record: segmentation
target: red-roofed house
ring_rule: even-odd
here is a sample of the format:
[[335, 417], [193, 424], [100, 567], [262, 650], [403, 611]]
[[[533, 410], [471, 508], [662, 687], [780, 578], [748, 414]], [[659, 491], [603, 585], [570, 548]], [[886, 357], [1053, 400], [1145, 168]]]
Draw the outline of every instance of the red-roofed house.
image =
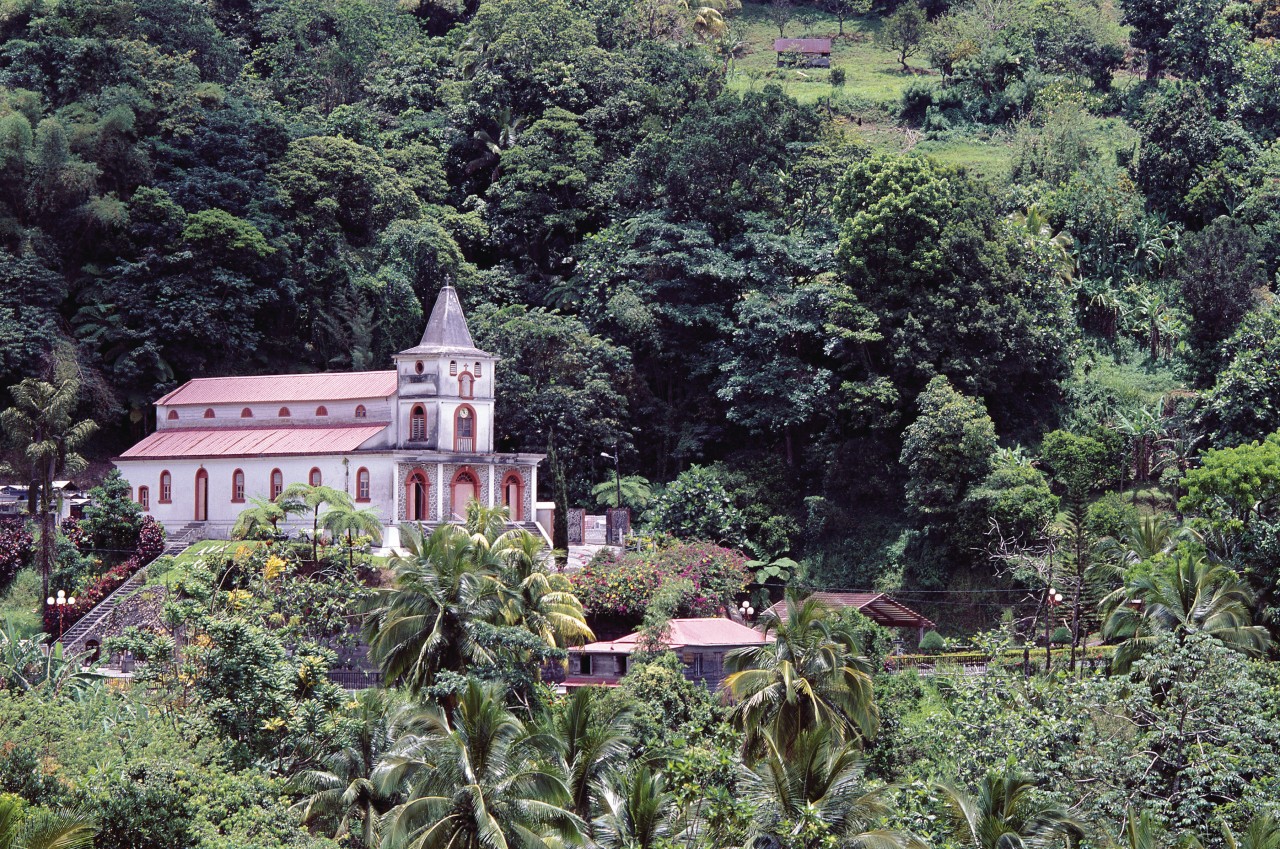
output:
[[777, 67], [791, 66], [830, 67], [832, 50], [832, 38], [780, 38], [774, 40], [774, 48], [777, 58]]
[[[832, 608], [852, 607], [876, 623], [886, 627], [915, 629], [921, 637], [926, 630], [935, 628], [934, 622], [883, 593], [875, 592], [840, 592], [818, 591], [809, 596]], [[779, 601], [766, 610], [759, 621], [763, 622], [768, 617], [774, 617], [784, 622], [788, 619], [785, 601]]]
[[[724, 676], [724, 655], [740, 647], [759, 645], [773, 640], [759, 631], [726, 618], [671, 619], [665, 647], [679, 655], [684, 663], [686, 677], [712, 688], [717, 687]], [[562, 685], [566, 688], [595, 685], [612, 686], [626, 673], [631, 654], [639, 650], [641, 634], [636, 632], [613, 641], [597, 642], [569, 650], [569, 673]]]
[[436, 524], [461, 519], [470, 500], [507, 507], [512, 523], [534, 523], [537, 467], [543, 455], [495, 453], [493, 441], [497, 358], [475, 347], [455, 290], [447, 284], [440, 292], [420, 343], [394, 356], [393, 369], [366, 372], [214, 377], [189, 381], [156, 401], [157, 429], [115, 460], [143, 509], [172, 531], [193, 524], [203, 537], [225, 537], [252, 497], [273, 498], [291, 483], [321, 484], [346, 491], [359, 506], [375, 509], [385, 522], [384, 543], [396, 546], [401, 522]]

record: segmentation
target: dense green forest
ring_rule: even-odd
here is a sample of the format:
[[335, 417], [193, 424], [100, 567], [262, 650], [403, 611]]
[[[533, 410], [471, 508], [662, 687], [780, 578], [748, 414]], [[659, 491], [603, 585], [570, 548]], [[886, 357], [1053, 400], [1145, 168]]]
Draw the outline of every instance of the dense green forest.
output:
[[[0, 0], [0, 378], [5, 480], [38, 481], [46, 508], [57, 476], [99, 483], [81, 520], [0, 523], [0, 849], [569, 849], [1121, 849], [1280, 848], [1280, 418], [1280, 43], [1278, 0], [644, 0]], [[300, 483], [243, 513], [236, 541], [154, 559], [165, 539], [106, 460], [151, 430], [154, 399], [194, 376], [377, 369], [420, 338], [427, 308], [447, 281], [457, 286], [478, 345], [498, 355], [498, 449], [548, 453], [542, 494], [564, 507], [626, 502], [637, 514], [635, 549], [568, 575], [547, 562], [538, 540], [474, 503], [465, 528], [403, 529], [404, 550], [384, 560], [370, 553], [382, 526], [340, 492]], [[729, 655], [722, 687], [704, 689], [668, 645], [670, 619], [762, 608], [785, 594], [786, 617], [757, 620], [775, 640]], [[101, 648], [138, 664], [130, 683], [105, 680], [40, 637], [136, 576], [138, 621]], [[602, 633], [636, 628], [643, 640], [618, 686], [555, 694], [571, 647]], [[918, 642], [803, 594], [838, 587], [891, 591], [940, 625]], [[384, 687], [345, 692], [329, 676], [364, 645]], [[774, 37], [832, 36], [831, 67], [813, 67]], [[275, 524], [292, 512], [328, 529], [309, 542], [279, 540]], [[69, 588], [81, 607], [40, 609], [53, 586]]]
[[[719, 537], [767, 559], [789, 553], [818, 585], [927, 589], [991, 585], [990, 523], [1032, 528], [1052, 514], [1047, 496], [1030, 508], [1009, 492], [1063, 487], [1036, 458], [1045, 433], [1063, 429], [1106, 446], [1094, 493], [1132, 487], [1144, 508], [1171, 509], [1196, 452], [1260, 439], [1280, 426], [1269, 283], [1277, 269], [1275, 8], [1267, 3], [1017, 0], [868, 9], [849, 3], [694, 8], [668, 1], [432, 3], [76, 2], [8, 2], [0, 16], [0, 264], [0, 382], [76, 371], [82, 412], [101, 426], [87, 452], [105, 458], [148, 430], [149, 402], [190, 376], [377, 368], [421, 333], [423, 310], [445, 279], [457, 283], [481, 344], [502, 355], [501, 447], [543, 451], [553, 441], [566, 471], [566, 501], [583, 505], [612, 470], [599, 454], [619, 448], [624, 471], [662, 486], [682, 473], [711, 475], [743, 516]], [[840, 29], [832, 70], [774, 68], [771, 34], [833, 33]], [[955, 459], [930, 456], [944, 438], [927, 413], [949, 417], [951, 392], [991, 426]]]

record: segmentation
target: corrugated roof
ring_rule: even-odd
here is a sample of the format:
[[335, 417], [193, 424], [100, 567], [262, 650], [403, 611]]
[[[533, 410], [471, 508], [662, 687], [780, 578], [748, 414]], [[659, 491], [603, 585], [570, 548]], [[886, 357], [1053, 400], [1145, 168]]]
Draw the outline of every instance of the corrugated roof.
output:
[[[810, 596], [833, 608], [853, 607], [877, 623], [889, 627], [915, 627], [934, 628], [935, 623], [913, 610], [898, 602], [885, 593], [869, 592], [835, 592], [817, 591]], [[786, 601], [780, 601], [768, 608], [763, 615], [775, 617], [785, 622], [787, 618]]]
[[[726, 618], [670, 619], [666, 645], [672, 649], [693, 646], [732, 646], [758, 644], [768, 641], [762, 632]], [[610, 642], [597, 642], [586, 645], [581, 650], [591, 652], [632, 652], [642, 637], [639, 631]]]
[[155, 402], [162, 405], [191, 404], [320, 402], [391, 397], [397, 390], [397, 379], [395, 370], [356, 372], [214, 377], [193, 379]]
[[151, 434], [122, 454], [119, 459], [157, 459], [166, 458], [306, 455], [344, 453], [353, 451], [385, 429], [386, 422], [343, 427], [270, 427], [165, 429]]
[[780, 38], [774, 40], [774, 48], [775, 52], [797, 51], [803, 53], [811, 53], [828, 54], [832, 52], [832, 40], [828, 38]]
[[453, 353], [489, 356], [474, 345], [456, 289], [447, 284], [439, 291], [420, 344], [401, 353]]

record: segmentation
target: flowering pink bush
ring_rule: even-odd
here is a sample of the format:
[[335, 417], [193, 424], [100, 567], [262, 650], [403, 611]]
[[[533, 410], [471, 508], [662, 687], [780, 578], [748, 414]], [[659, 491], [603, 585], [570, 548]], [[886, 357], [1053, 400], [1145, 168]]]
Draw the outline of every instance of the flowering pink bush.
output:
[[138, 546], [134, 554], [121, 563], [117, 564], [95, 580], [76, 597], [76, 604], [64, 606], [60, 615], [56, 606], [49, 606], [45, 608], [44, 623], [45, 631], [56, 638], [71, 626], [163, 551], [165, 539], [164, 529], [153, 517], [145, 516], [140, 527]]
[[617, 558], [606, 554], [598, 555], [580, 572], [572, 576], [574, 590], [589, 615], [639, 620], [659, 587], [668, 580], [684, 578], [692, 582], [694, 590], [683, 599], [677, 615], [684, 617], [716, 616], [732, 608], [734, 595], [742, 590], [749, 579], [745, 556], [737, 551], [704, 542], [674, 543], [660, 550], [648, 552], [628, 552]]

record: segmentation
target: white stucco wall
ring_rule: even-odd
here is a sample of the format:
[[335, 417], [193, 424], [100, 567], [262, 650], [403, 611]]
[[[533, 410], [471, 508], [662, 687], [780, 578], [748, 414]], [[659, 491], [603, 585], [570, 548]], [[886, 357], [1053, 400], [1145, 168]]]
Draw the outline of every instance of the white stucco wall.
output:
[[[201, 427], [206, 428], [257, 426], [262, 427], [298, 425], [338, 425], [385, 422], [392, 421], [394, 404], [392, 398], [371, 398], [332, 402], [300, 402], [233, 404], [196, 404], [156, 405], [157, 429]], [[357, 405], [366, 407], [366, 418], [356, 419], [355, 414]], [[278, 415], [282, 407], [286, 407], [290, 414], [288, 418], [282, 418]], [[322, 417], [315, 415], [320, 406], [325, 407], [328, 415]], [[204, 418], [205, 409], [214, 410], [214, 418]], [[175, 420], [168, 418], [170, 410], [178, 412], [179, 419]], [[253, 417], [245, 418], [241, 414], [246, 407], [251, 411]]]

